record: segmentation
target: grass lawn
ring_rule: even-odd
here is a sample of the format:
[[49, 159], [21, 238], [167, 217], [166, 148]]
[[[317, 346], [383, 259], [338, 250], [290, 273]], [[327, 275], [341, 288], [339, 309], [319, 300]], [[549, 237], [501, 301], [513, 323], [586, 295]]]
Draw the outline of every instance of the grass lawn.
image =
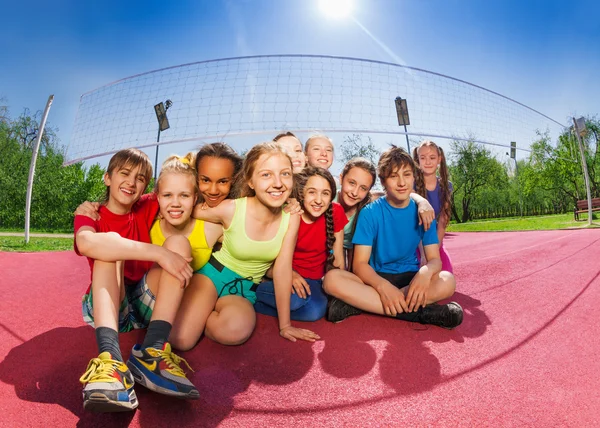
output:
[[53, 251], [58, 251], [73, 250], [73, 238], [62, 238], [30, 237], [30, 241], [26, 245], [23, 237], [5, 236], [0, 236], [0, 251], [11, 252], [30, 252]]
[[[462, 224], [452, 222], [446, 231], [450, 232], [508, 231], [539, 230], [548, 230], [572, 228], [587, 228], [587, 220], [578, 222], [574, 221], [572, 213], [556, 215], [508, 218], [488, 220], [473, 221]], [[0, 251], [15, 252], [65, 251], [73, 249], [73, 238], [46, 237], [31, 237], [29, 244], [25, 245], [23, 236], [0, 236]], [[594, 217], [594, 222], [592, 227], [600, 227], [600, 222]], [[15, 230], [10, 232], [23, 232]]]
[[[452, 222], [447, 229], [448, 232], [465, 232], [488, 231], [512, 231], [535, 230], [550, 230], [572, 228], [583, 228], [587, 227], [587, 218], [583, 221], [575, 221], [572, 213], [562, 214], [542, 216], [520, 217], [473, 221], [461, 224]], [[600, 227], [598, 221], [594, 219], [592, 227]]]

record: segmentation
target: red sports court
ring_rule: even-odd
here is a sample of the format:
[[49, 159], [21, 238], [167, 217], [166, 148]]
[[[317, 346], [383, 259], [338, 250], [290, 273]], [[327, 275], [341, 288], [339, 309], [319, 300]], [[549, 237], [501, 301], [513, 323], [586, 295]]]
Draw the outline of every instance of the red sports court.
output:
[[[196, 371], [188, 376], [200, 390], [201, 399], [191, 402], [169, 398], [135, 387], [140, 404], [136, 412], [122, 414], [92, 414], [83, 411], [79, 379], [89, 360], [97, 354], [93, 330], [81, 321], [80, 300], [90, 278], [86, 259], [71, 252], [18, 254], [0, 252], [0, 338], [3, 344], [0, 354], [0, 426], [14, 427], [83, 426], [307, 426], [390, 426], [408, 423], [412, 426], [596, 426], [600, 424], [600, 341], [597, 305], [600, 300], [600, 229], [526, 232], [447, 234], [444, 242], [453, 259], [459, 287], [454, 298], [466, 310], [463, 325], [451, 331], [369, 315], [355, 316], [335, 325], [322, 320], [310, 325], [323, 339], [315, 343], [291, 343], [279, 337], [276, 319], [259, 315], [255, 333], [247, 343], [238, 347], [224, 347], [204, 338], [192, 351], [182, 354]], [[134, 343], [142, 339], [139, 331], [119, 336], [125, 359]]]

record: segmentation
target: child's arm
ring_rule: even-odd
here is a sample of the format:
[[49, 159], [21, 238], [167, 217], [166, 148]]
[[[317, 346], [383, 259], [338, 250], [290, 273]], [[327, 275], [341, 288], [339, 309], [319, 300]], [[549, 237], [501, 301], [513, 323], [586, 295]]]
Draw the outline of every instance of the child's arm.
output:
[[419, 216], [419, 225], [423, 224], [424, 230], [427, 231], [435, 218], [435, 212], [430, 204], [427, 199], [416, 193], [411, 193], [410, 198], [417, 204]]
[[333, 247], [334, 259], [334, 266], [339, 269], [344, 270], [345, 269], [344, 256], [344, 246], [343, 248], [344, 240], [344, 229], [342, 229], [334, 234], [335, 240]]
[[299, 339], [313, 342], [321, 337], [309, 330], [296, 328], [291, 325], [290, 314], [290, 302], [292, 278], [292, 261], [300, 220], [300, 215], [294, 215], [290, 217], [288, 229], [284, 237], [281, 249], [275, 261], [273, 268], [273, 278], [280, 333], [281, 336], [293, 342]]
[[200, 204], [195, 207], [191, 217], [213, 223], [222, 224], [224, 228], [228, 228], [235, 211], [235, 200], [230, 199], [226, 199], [217, 206], [215, 207], [209, 207], [205, 204]]
[[449, 220], [446, 215], [442, 212], [437, 223], [437, 234], [440, 247], [441, 246], [444, 238], [447, 225], [449, 222]]
[[397, 313], [407, 312], [408, 308], [403, 293], [396, 287], [388, 281], [377, 274], [373, 268], [369, 265], [369, 261], [372, 249], [370, 246], [354, 244], [353, 272], [366, 284], [374, 288], [379, 294], [385, 313], [390, 316], [396, 316]]
[[193, 272], [189, 263], [191, 259], [187, 260], [178, 254], [160, 246], [136, 241], [124, 238], [115, 232], [96, 232], [91, 226], [84, 226], [78, 229], [75, 239], [79, 253], [92, 259], [113, 262], [128, 260], [150, 261], [157, 263], [166, 271], [178, 279], [183, 287], [187, 285], [192, 276]]
[[406, 297], [406, 301], [408, 306], [408, 312], [412, 312], [418, 310], [420, 306], [425, 306], [428, 298], [428, 291], [433, 276], [441, 271], [442, 265], [439, 252], [439, 244], [431, 244], [423, 246], [427, 263], [421, 267], [410, 283]]

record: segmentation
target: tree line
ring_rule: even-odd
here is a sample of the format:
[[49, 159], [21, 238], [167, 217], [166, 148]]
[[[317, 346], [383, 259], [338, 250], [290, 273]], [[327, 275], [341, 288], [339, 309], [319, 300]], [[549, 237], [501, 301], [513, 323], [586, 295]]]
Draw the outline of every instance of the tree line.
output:
[[[517, 162], [509, 158], [500, 161], [486, 146], [471, 141], [453, 140], [447, 158], [451, 180], [454, 186], [452, 216], [452, 221], [465, 222], [476, 219], [571, 212], [577, 200], [586, 199], [586, 194], [578, 146], [572, 131], [567, 128], [554, 143], [543, 133], [531, 146], [530, 156]], [[105, 189], [102, 179], [104, 171], [97, 163], [86, 168], [83, 162], [64, 167], [65, 154], [58, 137], [58, 130], [47, 125], [42, 138], [37, 163], [32, 197], [31, 228], [39, 230], [72, 232], [73, 212], [82, 201], [100, 199]], [[0, 215], [0, 228], [23, 230], [25, 220], [25, 202], [29, 168], [41, 116], [40, 112], [33, 114], [27, 109], [15, 119], [11, 118], [6, 106], [0, 106]], [[590, 176], [590, 184], [593, 198], [600, 196], [600, 155], [599, 150], [600, 120], [589, 116], [586, 120], [587, 132], [583, 138], [586, 160]], [[380, 152], [370, 137], [355, 134], [344, 137], [339, 156], [344, 163], [354, 156], [362, 156], [377, 164]]]

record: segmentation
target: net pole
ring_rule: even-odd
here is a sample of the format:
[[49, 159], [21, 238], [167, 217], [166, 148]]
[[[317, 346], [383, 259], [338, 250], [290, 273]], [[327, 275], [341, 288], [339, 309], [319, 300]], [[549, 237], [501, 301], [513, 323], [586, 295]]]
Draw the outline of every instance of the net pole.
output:
[[579, 127], [575, 118], [573, 117], [574, 128], [579, 147], [585, 182], [587, 195], [588, 209], [588, 225], [591, 226], [592, 224], [592, 202], [590, 185], [589, 176], [585, 154], [584, 148], [581, 140]]
[[25, 227], [25, 243], [28, 244], [30, 237], [30, 225], [31, 203], [33, 184], [36, 162], [39, 149], [49, 111], [55, 95], [50, 95], [45, 108], [34, 145], [34, 148], [30, 165], [27, 189], [26, 202]]

